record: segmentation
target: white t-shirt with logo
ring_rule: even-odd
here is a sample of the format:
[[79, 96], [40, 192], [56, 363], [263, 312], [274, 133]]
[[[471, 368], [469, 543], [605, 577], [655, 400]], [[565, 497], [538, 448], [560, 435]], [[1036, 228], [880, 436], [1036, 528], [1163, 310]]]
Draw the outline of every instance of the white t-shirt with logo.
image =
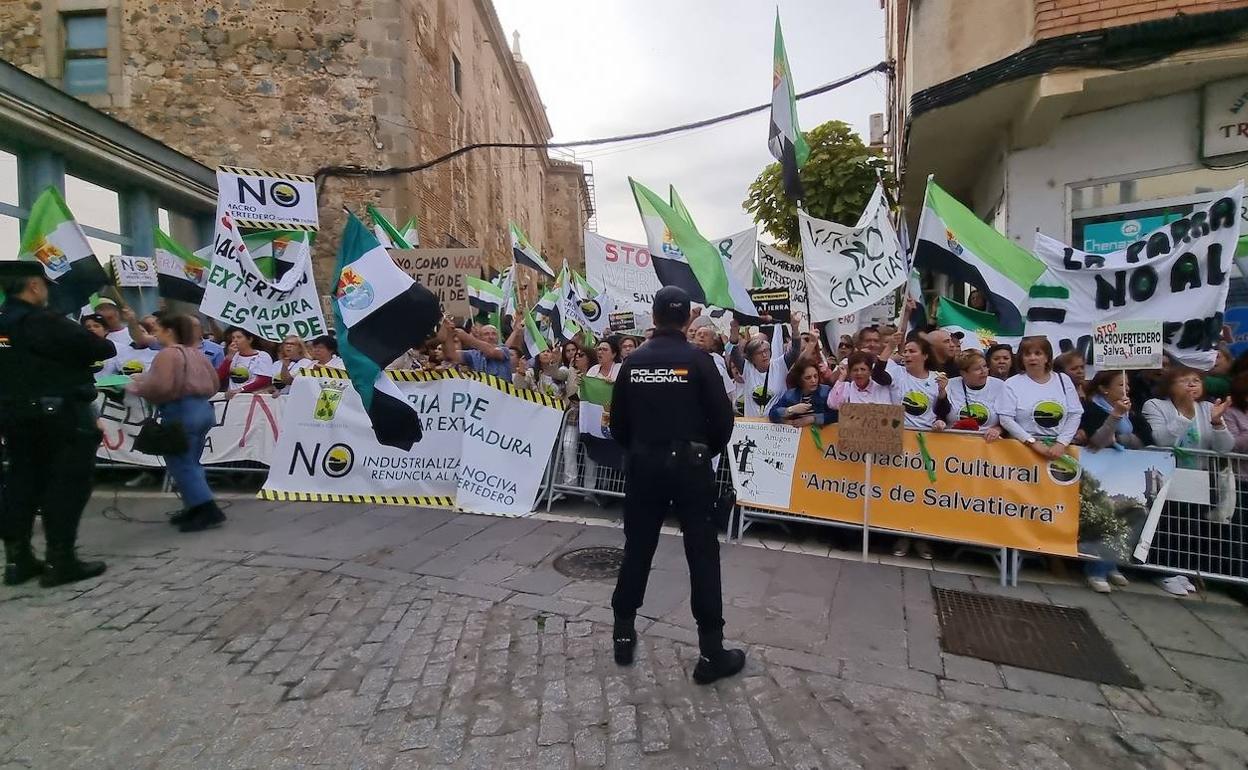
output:
[[974, 417], [981, 431], [999, 424], [997, 407], [1005, 385], [1005, 381], [990, 377], [981, 388], [975, 389], [965, 384], [963, 377], [957, 377], [950, 380], [947, 386], [946, 394], [950, 402], [949, 421], [950, 425], [966, 417]]
[[931, 430], [936, 422], [935, 405], [939, 392], [937, 381], [937, 372], [929, 372], [926, 378], [920, 378], [912, 375], [902, 366], [890, 360], [887, 365], [887, 369], [892, 378], [891, 390], [893, 402], [903, 405], [906, 428], [916, 430]]
[[236, 353], [228, 358], [227, 381], [227, 391], [232, 392], [238, 391], [252, 383], [259, 376], [271, 377], [273, 373], [273, 361], [270, 355], [263, 351], [258, 351], [249, 357]]
[[1055, 437], [1059, 443], [1069, 444], [1077, 431], [1083, 410], [1078, 391], [1067, 375], [1051, 371], [1047, 383], [1038, 383], [1024, 372], [1006, 379], [997, 410], [1002, 424], [1014, 438], [1025, 441], [1027, 437]]
[[129, 375], [146, 373], [159, 351], [154, 349], [146, 348], [133, 348], [128, 340], [124, 346], [117, 345], [117, 355], [105, 361], [101, 370], [97, 373], [96, 377], [120, 374]]

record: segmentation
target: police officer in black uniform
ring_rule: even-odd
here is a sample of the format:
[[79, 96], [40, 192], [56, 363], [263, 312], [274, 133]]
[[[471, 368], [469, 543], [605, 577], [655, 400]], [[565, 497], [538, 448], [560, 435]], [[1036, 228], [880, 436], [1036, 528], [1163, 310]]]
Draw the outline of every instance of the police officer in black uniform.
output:
[[[83, 562], [76, 558], [75, 547], [79, 519], [90, 495], [95, 454], [101, 438], [92, 408], [95, 393], [91, 364], [115, 356], [114, 343], [94, 335], [67, 318], [47, 309], [50, 288], [39, 262], [0, 262], [0, 276], [7, 300], [0, 310], [0, 432], [8, 458], [0, 517], [0, 536], [4, 541], [6, 562], [3, 583], [15, 586], [37, 576], [43, 586], [50, 587], [97, 576], [105, 571], [104, 562]], [[47, 547], [46, 564], [36, 559], [30, 545], [35, 514], [41, 514]]]
[[658, 290], [653, 304], [654, 335], [625, 360], [614, 387], [610, 418], [610, 432], [627, 452], [626, 496], [624, 513], [625, 553], [613, 599], [615, 661], [622, 666], [632, 664], [636, 641], [635, 616], [642, 603], [662, 523], [670, 510], [675, 512], [681, 525], [686, 556], [690, 572], [692, 610], [697, 624], [701, 656], [692, 674], [696, 683], [707, 684], [742, 671], [746, 657], [742, 650], [724, 650], [721, 581], [717, 532], [713, 519], [716, 493], [712, 459], [724, 450], [732, 434], [734, 413], [710, 354], [689, 345], [684, 334], [690, 322], [691, 303], [687, 292], [671, 285]]

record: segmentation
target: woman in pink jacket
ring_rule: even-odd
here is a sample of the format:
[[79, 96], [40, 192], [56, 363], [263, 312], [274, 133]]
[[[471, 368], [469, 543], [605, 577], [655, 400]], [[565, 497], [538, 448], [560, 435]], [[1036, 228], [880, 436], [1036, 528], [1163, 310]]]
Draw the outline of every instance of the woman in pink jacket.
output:
[[157, 321], [156, 336], [162, 347], [146, 373], [135, 377], [127, 389], [157, 406], [162, 423], [177, 423], [181, 425], [188, 440], [187, 450], [181, 454], [164, 456], [168, 470], [172, 474], [185, 506], [183, 511], [170, 518], [183, 532], [198, 531], [220, 525], [226, 518], [213, 498], [200, 460], [208, 431], [215, 421], [213, 409], [208, 400], [218, 389], [217, 373], [204, 353], [196, 347], [193, 322], [186, 315], [161, 315]]

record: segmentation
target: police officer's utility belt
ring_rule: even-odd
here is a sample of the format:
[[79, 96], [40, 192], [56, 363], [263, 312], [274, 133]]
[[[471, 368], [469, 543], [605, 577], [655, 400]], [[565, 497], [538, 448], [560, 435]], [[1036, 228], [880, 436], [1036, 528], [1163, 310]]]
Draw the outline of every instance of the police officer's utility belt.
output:
[[700, 442], [684, 441], [663, 442], [634, 444], [633, 453], [644, 454], [652, 457], [663, 455], [667, 456], [669, 465], [673, 467], [697, 467], [709, 465], [712, 454], [708, 445]]
[[94, 401], [97, 392], [93, 386], [84, 386], [57, 396], [41, 396], [0, 400], [0, 411], [8, 412], [16, 416], [25, 417], [60, 414], [70, 409], [83, 406]]

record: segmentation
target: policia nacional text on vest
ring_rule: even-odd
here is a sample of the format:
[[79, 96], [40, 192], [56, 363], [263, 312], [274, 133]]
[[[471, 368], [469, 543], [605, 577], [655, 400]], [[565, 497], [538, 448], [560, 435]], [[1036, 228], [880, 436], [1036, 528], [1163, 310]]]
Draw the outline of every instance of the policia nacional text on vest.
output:
[[[50, 288], [39, 262], [0, 262], [0, 282], [7, 298], [0, 310], [0, 432], [6, 457], [0, 501], [0, 536], [4, 541], [6, 563], [3, 582], [13, 585], [38, 577], [42, 585], [49, 587], [97, 576], [105, 571], [104, 563], [79, 561], [75, 549], [79, 521], [91, 491], [95, 454], [101, 437], [92, 408], [95, 395], [91, 364], [115, 356], [115, 345], [46, 308]], [[35, 557], [30, 543], [35, 515], [41, 515], [46, 539], [46, 564]]]
[[619, 371], [613, 390], [610, 418], [611, 435], [626, 449], [626, 496], [624, 508], [625, 554], [612, 602], [615, 623], [613, 636], [615, 661], [622, 666], [632, 664], [636, 644], [635, 615], [642, 604], [653, 557], [665, 516], [673, 511], [680, 521], [690, 574], [692, 611], [697, 623], [701, 655], [692, 675], [696, 683], [707, 684], [743, 670], [745, 652], [724, 649], [721, 580], [717, 534], [714, 519], [716, 488], [711, 460], [724, 450], [732, 434], [734, 414], [711, 356], [687, 343], [684, 330], [690, 323], [691, 298], [679, 287], [664, 287], [656, 293], [653, 308], [655, 328], [652, 337], [629, 356]]

